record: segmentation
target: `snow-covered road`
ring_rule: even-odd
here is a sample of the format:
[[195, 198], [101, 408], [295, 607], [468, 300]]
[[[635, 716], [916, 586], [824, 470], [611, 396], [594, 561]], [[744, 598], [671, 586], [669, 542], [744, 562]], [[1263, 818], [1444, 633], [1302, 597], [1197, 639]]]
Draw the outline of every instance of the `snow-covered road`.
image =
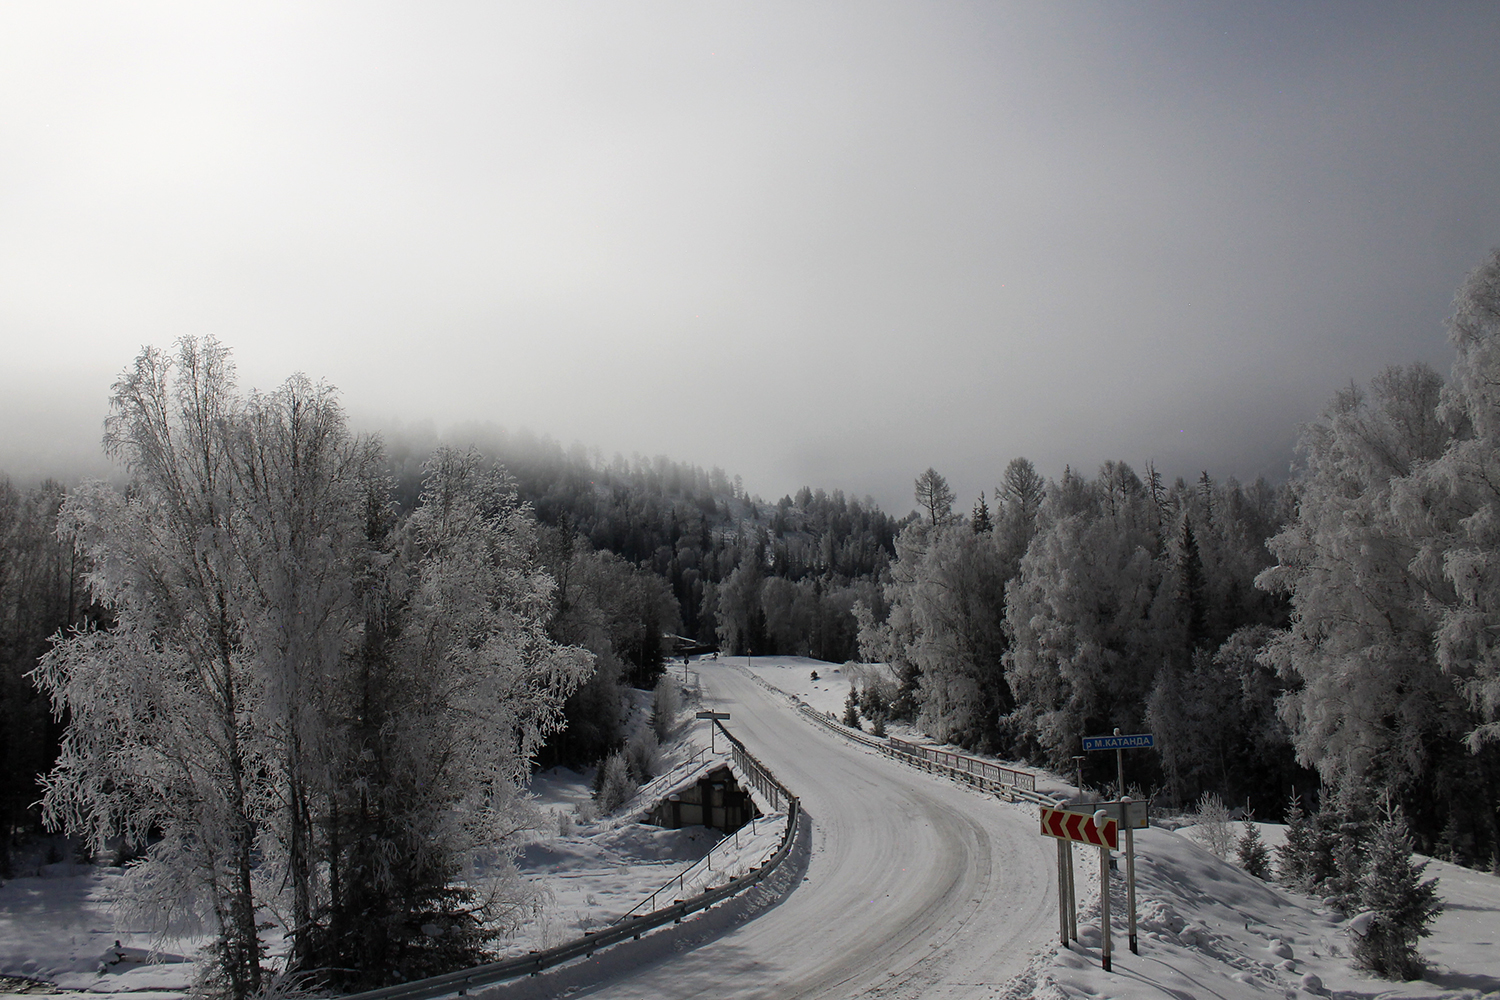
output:
[[968, 998], [994, 995], [1056, 931], [1053, 842], [1038, 835], [1034, 808], [1005, 804], [861, 750], [802, 719], [783, 702], [731, 667], [705, 662], [700, 665], [704, 708], [731, 712], [730, 728], [802, 799], [811, 827], [811, 850], [804, 883], [775, 908], [701, 946], [574, 993], [614, 998], [703, 997], [815, 997]]

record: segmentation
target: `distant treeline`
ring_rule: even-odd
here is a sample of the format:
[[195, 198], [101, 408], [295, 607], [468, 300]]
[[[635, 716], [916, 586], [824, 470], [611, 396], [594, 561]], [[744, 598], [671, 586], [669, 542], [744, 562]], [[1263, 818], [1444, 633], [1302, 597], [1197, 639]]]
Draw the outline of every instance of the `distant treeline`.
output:
[[[551, 440], [479, 426], [444, 436], [449, 444], [472, 448], [503, 466], [541, 523], [663, 579], [677, 605], [677, 620], [671, 624], [687, 637], [721, 644], [731, 653], [801, 654], [842, 663], [857, 654], [856, 625], [851, 611], [856, 601], [880, 602], [878, 584], [894, 554], [894, 541], [903, 523], [880, 510], [872, 501], [805, 487], [771, 505], [747, 494], [740, 478], [659, 457], [604, 460], [579, 446], [566, 450]], [[434, 436], [399, 431], [386, 436], [399, 498], [415, 503], [422, 459], [436, 442]]]

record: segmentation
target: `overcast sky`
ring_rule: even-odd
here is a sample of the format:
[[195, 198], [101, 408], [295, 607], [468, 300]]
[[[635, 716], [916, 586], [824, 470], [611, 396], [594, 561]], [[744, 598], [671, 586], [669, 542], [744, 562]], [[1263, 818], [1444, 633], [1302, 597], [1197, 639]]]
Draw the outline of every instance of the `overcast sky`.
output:
[[895, 514], [912, 508], [911, 479], [930, 465], [949, 477], [965, 510], [1021, 454], [1048, 476], [1115, 458], [1171, 474], [1285, 478], [1295, 432], [1339, 386], [1395, 363], [1451, 364], [1443, 326], [1455, 288], [1500, 238], [1500, 3], [1223, 4], [951, 2], [257, 3], [13, 3], [0, 5], [0, 468], [16, 478], [106, 469], [97, 447], [110, 383], [144, 345], [209, 333], [233, 347], [244, 386], [270, 389], [295, 370], [335, 383], [360, 426], [488, 421], [594, 447], [721, 466], [769, 500], [806, 484], [870, 495]]

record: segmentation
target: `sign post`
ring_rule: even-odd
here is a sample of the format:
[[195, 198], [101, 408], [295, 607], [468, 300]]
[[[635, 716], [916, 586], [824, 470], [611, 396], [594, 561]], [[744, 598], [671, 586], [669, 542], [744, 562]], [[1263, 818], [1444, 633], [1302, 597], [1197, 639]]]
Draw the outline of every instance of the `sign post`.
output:
[[1108, 899], [1108, 862], [1110, 849], [1118, 846], [1119, 822], [1104, 808], [1091, 814], [1065, 808], [1042, 806], [1040, 812], [1041, 833], [1058, 839], [1063, 850], [1059, 851], [1060, 938], [1065, 947], [1069, 937], [1076, 941], [1076, 903], [1073, 886], [1071, 848], [1073, 842], [1097, 846], [1101, 853], [1101, 909], [1103, 925], [1103, 962], [1106, 972], [1111, 968]]
[[[1117, 727], [1111, 736], [1084, 737], [1083, 749], [1088, 752], [1113, 749], [1117, 755], [1117, 780], [1120, 798], [1118, 819], [1125, 830], [1125, 837], [1129, 946], [1132, 953], [1139, 954], [1136, 924], [1133, 830], [1136, 825], [1136, 809], [1125, 791], [1123, 767], [1123, 749], [1154, 747], [1154, 736], [1150, 734], [1123, 735]], [[1145, 803], [1140, 806], [1139, 822], [1142, 826], [1146, 825]]]
[[1062, 842], [1066, 852], [1066, 863], [1069, 936], [1074, 942], [1078, 941], [1076, 914], [1076, 894], [1074, 868], [1073, 842]]
[[710, 729], [711, 739], [711, 754], [716, 754], [715, 733], [715, 729], [713, 722], [720, 720], [727, 720], [731, 717], [729, 713], [722, 713], [710, 711], [700, 711], [696, 713], [696, 718], [702, 720], [709, 720], [711, 723]]
[[1133, 826], [1129, 821], [1131, 797], [1122, 795], [1121, 802], [1124, 821], [1127, 869], [1128, 944], [1132, 954], [1138, 954], [1136, 919], [1135, 880], [1133, 844]]
[[1109, 864], [1110, 852], [1107, 847], [1099, 847], [1101, 889], [1100, 904], [1102, 940], [1101, 945], [1102, 967], [1105, 972], [1111, 971], [1111, 928], [1109, 882]]
[[1067, 849], [1067, 843], [1059, 838], [1056, 845], [1057, 849], [1057, 870], [1059, 890], [1059, 935], [1061, 946], [1066, 947], [1068, 943], [1068, 920], [1069, 898], [1066, 889], [1065, 862], [1065, 853]]

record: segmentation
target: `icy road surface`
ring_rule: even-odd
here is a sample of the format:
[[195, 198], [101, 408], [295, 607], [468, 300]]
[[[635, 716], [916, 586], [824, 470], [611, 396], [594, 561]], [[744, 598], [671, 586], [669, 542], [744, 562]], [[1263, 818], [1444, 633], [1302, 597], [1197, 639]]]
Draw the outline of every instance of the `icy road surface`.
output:
[[571, 993], [612, 998], [791, 997], [975, 998], [992, 996], [1056, 935], [1055, 845], [1038, 834], [1035, 807], [1004, 804], [860, 749], [799, 717], [787, 704], [728, 666], [702, 661], [703, 708], [732, 713], [728, 727], [801, 798], [812, 828], [806, 881], [775, 908], [699, 947]]

